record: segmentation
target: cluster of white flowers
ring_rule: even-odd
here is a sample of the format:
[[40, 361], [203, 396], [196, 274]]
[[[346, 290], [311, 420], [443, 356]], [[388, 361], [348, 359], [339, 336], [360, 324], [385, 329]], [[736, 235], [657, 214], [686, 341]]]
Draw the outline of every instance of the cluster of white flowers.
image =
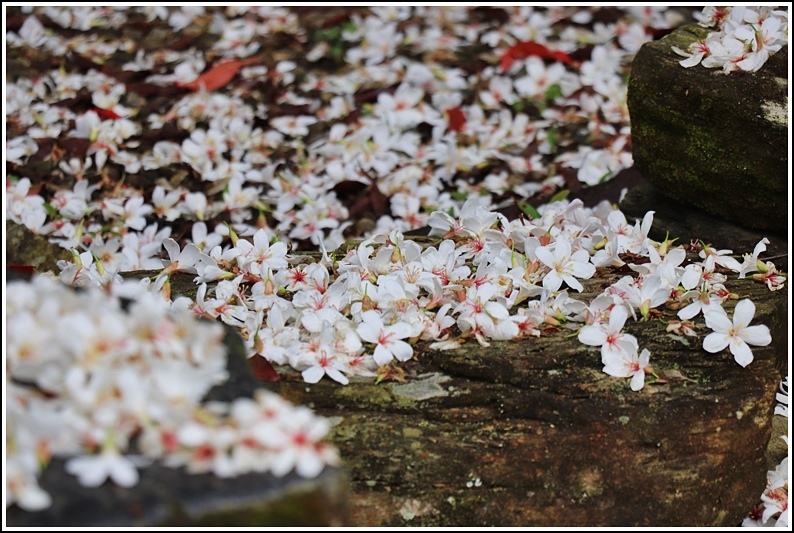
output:
[[[196, 300], [180, 296], [173, 303], [179, 309], [192, 309], [196, 315], [217, 318], [240, 329], [250, 357], [263, 357], [274, 365], [289, 365], [302, 373], [305, 380], [313, 384], [326, 375], [346, 385], [351, 375], [388, 375], [391, 363], [411, 360], [416, 342], [429, 340], [431, 348], [452, 349], [469, 337], [488, 347], [490, 341], [540, 335], [545, 328], [577, 328], [580, 342], [600, 348], [604, 372], [617, 377], [631, 377], [631, 389], [640, 391], [650, 370], [648, 349], [640, 350], [636, 337], [622, 331], [629, 316], [645, 321], [663, 306], [679, 310], [669, 329], [697, 337], [691, 319], [701, 313], [712, 332], [702, 340], [704, 349], [714, 354], [729, 347], [737, 363], [746, 366], [754, 359], [749, 345], [766, 346], [772, 341], [766, 325], [750, 325], [756, 309], [750, 299], [739, 301], [731, 321], [721, 304], [735, 297], [724, 285], [727, 270], [744, 277], [762, 267], [768, 270], [757, 280], [779, 290], [786, 278], [777, 272], [774, 285], [769, 280], [774, 267], [758, 260], [769, 241], [764, 238], [741, 263], [723, 251], [699, 244], [701, 261], [686, 260], [686, 248], [648, 239], [654, 212], [630, 226], [622, 213], [604, 202], [594, 210], [566, 200], [541, 207], [541, 218], [509, 220], [490, 210], [478, 196], [465, 202], [457, 219], [439, 210], [430, 215], [430, 241], [423, 246], [396, 230], [372, 236], [334, 261], [326, 253], [321, 261], [305, 264], [300, 256], [290, 256], [284, 243], [269, 240], [265, 229], [257, 230], [251, 242], [232, 234], [234, 246], [217, 245], [206, 254], [190, 243], [182, 249], [169, 237], [163, 241], [170, 258], [153, 282], [146, 278], [141, 284], [170, 298], [170, 275], [176, 272], [194, 273], [198, 289]], [[637, 273], [620, 278], [589, 304], [568, 296], [567, 288], [582, 292], [581, 279], [590, 279], [599, 267], [623, 266], [629, 258], [648, 258], [640, 264], [627, 265]], [[86, 279], [106, 287], [115, 277], [98, 261], [83, 264], [77, 277], [72, 275], [81, 259], [76, 253], [74, 262], [61, 262], [62, 279]], [[216, 282], [210, 299], [208, 282]]]
[[[328, 422], [304, 407], [295, 407], [270, 391], [258, 390], [254, 398], [239, 398], [230, 404], [201, 401], [208, 391], [228, 378], [222, 326], [217, 323], [196, 320], [192, 314], [176, 311], [164, 300], [142, 292], [125, 313], [118, 298], [92, 287], [78, 293], [45, 274], [28, 281], [7, 284], [8, 326], [5, 391], [6, 399], [6, 507], [15, 503], [30, 512], [51, 506], [51, 496], [38, 485], [38, 477], [52, 457], [67, 457], [66, 470], [86, 486], [99, 487], [109, 478], [125, 488], [138, 483], [138, 468], [158, 460], [170, 467], [184, 466], [188, 472], [211, 472], [223, 478], [247, 472], [269, 472], [281, 476], [292, 470], [305, 477], [316, 477], [326, 464], [338, 464], [337, 452], [322, 441], [330, 427]], [[122, 292], [139, 292], [134, 288], [116, 286]]]
[[[748, 527], [789, 527], [788, 493], [789, 471], [789, 457], [785, 457], [777, 467], [767, 472], [767, 486], [762, 494], [760, 502], [747, 518], [743, 521], [742, 525]], [[775, 414], [788, 418], [789, 393], [788, 388], [788, 378], [784, 378], [780, 386], [780, 392], [777, 393], [776, 398], [779, 403], [775, 408]], [[789, 444], [789, 436], [780, 436], [784, 441]]]
[[[296, 368], [310, 384], [327, 376], [343, 384], [352, 376], [384, 376], [412, 357], [417, 341], [448, 349], [471, 337], [483, 344], [569, 328], [587, 345], [600, 347], [604, 372], [629, 379], [632, 390], [642, 389], [651, 355], [623, 328], [628, 318], [649, 318], [663, 306], [681, 311], [668, 330], [697, 336], [692, 319], [700, 312], [713, 332], [703, 343], [708, 351], [729, 350], [742, 366], [753, 360], [749, 346], [769, 343], [766, 327], [748, 325], [754, 314], [751, 302], [739, 302], [730, 321], [720, 305], [733, 296], [724, 286], [726, 270], [748, 275], [776, 290], [786, 281], [771, 263], [757, 260], [765, 241], [740, 262], [701, 245], [701, 261], [687, 261], [685, 249], [648, 240], [652, 214], [634, 225], [605, 204], [590, 210], [577, 201], [541, 206], [538, 218], [509, 221], [493, 210], [502, 198], [550, 197], [572, 179], [594, 186], [632, 164], [625, 75], [632, 56], [654, 31], [675, 27], [684, 19], [669, 7], [630, 7], [601, 19], [600, 7], [505, 7], [506, 23], [472, 7], [376, 7], [350, 15], [333, 43], [305, 27], [296, 12], [282, 7], [138, 7], [134, 8], [27, 6], [23, 24], [6, 34], [10, 50], [34, 50], [107, 67], [71, 72], [65, 68], [7, 81], [7, 161], [23, 177], [6, 179], [7, 218], [73, 251], [73, 260], [60, 263], [62, 282], [118, 293], [124, 271], [156, 268], [162, 273], [137, 288], [170, 298], [170, 276], [179, 271], [196, 276], [197, 298], [173, 297], [173, 309], [220, 320], [241, 330], [249, 355]], [[306, 410], [274, 406], [279, 399], [264, 395], [221, 409], [215, 406], [159, 435], [154, 421], [142, 425], [138, 446], [173, 463], [226, 475], [252, 463], [259, 450], [235, 445], [242, 428], [262, 427], [244, 443], [273, 448], [291, 442], [275, 462], [256, 463], [279, 474], [293, 467], [307, 476], [334, 457], [318, 440], [327, 429]], [[124, 484], [134, 478], [128, 458], [119, 460], [132, 418], [125, 410], [113, 430], [86, 441], [106, 453], [70, 461], [70, 469], [90, 483], [110, 476]], [[194, 42], [182, 31], [195, 24], [220, 37], [209, 45], [155, 49], [123, 36], [114, 41], [94, 29], [119, 29], [141, 18], [173, 29], [175, 41]], [[279, 39], [312, 46], [302, 64], [270, 54], [242, 67], [230, 83], [214, 90], [185, 90], [219, 65], [275, 47]], [[37, 438], [18, 437], [15, 483], [14, 499], [31, 509], [47, 500], [35, 483]], [[373, 221], [354, 228], [368, 238], [344, 256], [332, 254], [366, 208], [353, 215], [333, 191], [357, 187], [371, 196]], [[778, 11], [733, 9], [737, 27], [755, 23], [764, 38], [751, 46], [753, 66], [778, 43], [765, 38], [785, 29]], [[620, 266], [638, 256], [645, 260], [588, 304], [567, 296], [600, 268]], [[46, 140], [66, 138], [65, 148], [52, 145], [53, 170], [43, 177], [25, 166], [48, 161]], [[324, 260], [308, 263], [288, 251], [296, 246], [324, 250]], [[403, 232], [430, 225], [433, 240], [420, 243], [404, 238]], [[328, 72], [328, 51], [340, 45], [347, 66]], [[90, 93], [92, 109], [78, 113], [62, 102]], [[140, 108], [138, 90], [158, 94], [158, 105]], [[264, 411], [284, 425], [279, 432], [258, 422]], [[546, 51], [544, 58], [519, 52], [527, 44]], [[52, 32], [40, 19], [79, 32]], [[130, 60], [114, 73], [117, 53]], [[160, 179], [131, 179], [155, 171]], [[142, 84], [124, 84], [135, 72]], [[140, 393], [135, 409], [149, 405]], [[211, 431], [201, 424], [215, 416]], [[580, 51], [576, 60], [563, 52]]]
[[715, 27], [719, 30], [708, 34], [705, 40], [693, 42], [686, 51], [674, 46], [672, 48], [674, 52], [688, 59], [680, 61], [681, 65], [688, 68], [700, 64], [708, 68], [722, 68], [725, 73], [740, 70], [751, 72], [758, 71], [772, 55], [788, 43], [788, 11], [778, 10], [773, 6], [748, 7], [744, 6], [728, 7], [706, 6], [703, 11], [699, 24], [704, 27]]
[[[178, 220], [206, 221], [202, 230], [209, 239], [229, 238], [225, 226], [217, 222], [218, 215], [227, 215], [237, 235], [250, 236], [265, 223], [281, 239], [334, 249], [343, 242], [350, 212], [331, 190], [344, 181], [370, 185], [389, 199], [371, 223], [378, 232], [422, 228], [434, 210], [458, 211], [462, 196], [474, 194], [531, 196], [560, 189], [568, 174], [591, 186], [632, 165], [625, 88], [625, 66], [652, 29], [669, 28], [681, 21], [681, 14], [666, 8], [627, 8], [618, 22], [596, 22], [597, 8], [508, 8], [508, 24], [479, 20], [473, 7], [436, 8], [372, 9], [370, 15], [354, 14], [342, 35], [349, 67], [332, 74], [311, 67], [325, 55], [308, 53], [309, 68], [289, 60], [263, 60], [238, 72], [245, 84], [232, 83], [224, 90], [179, 93], [154, 112], [135, 109], [129, 95], [137, 89], [95, 68], [79, 74], [56, 70], [8, 81], [8, 114], [14, 127], [7, 144], [7, 161], [23, 166], [39, 149], [36, 139], [67, 136], [88, 142], [88, 151], [75, 150], [53, 170], [60, 183], [77, 183], [34, 208], [9, 208], [9, 217], [69, 249], [101, 236], [109, 254], [122, 250], [123, 270], [148, 268], [147, 244]], [[267, 35], [282, 31], [302, 43], [316, 39], [292, 11], [281, 7], [261, 7], [242, 17], [239, 9], [149, 8], [83, 8], [25, 7], [29, 14], [17, 31], [6, 33], [9, 47], [45, 49], [56, 57], [72, 51], [101, 64], [121, 52], [135, 58], [120, 67], [125, 77], [140, 71], [150, 91], [195, 81], [210, 56], [230, 60], [256, 52]], [[223, 36], [211, 50], [145, 50], [132, 40], [102, 41], [89, 32], [73, 38], [45, 29], [38, 16], [67, 27], [117, 28], [140, 16], [165, 21], [176, 30], [213, 18], [212, 28]], [[464, 53], [467, 45], [505, 56], [516, 45], [531, 38], [554, 52], [592, 46], [592, 53], [575, 66], [549, 65], [535, 55], [515, 60], [508, 70], [486, 65], [477, 73], [434, 54], [446, 34], [449, 53]], [[177, 163], [188, 164], [205, 186], [191, 186], [177, 180], [157, 180], [152, 192], [129, 186], [96, 185], [96, 175], [107, 175], [108, 166], [127, 174], [166, 169]], [[93, 108], [81, 114], [59, 103], [82, 94], [80, 89], [89, 91]], [[179, 128], [186, 136], [142, 142], [150, 133], [167, 125]], [[277, 94], [273, 104], [251, 96], [251, 84]], [[482, 174], [476, 183], [456, 177], [471, 172]], [[321, 40], [313, 45], [321, 52], [329, 43]], [[30, 192], [19, 184], [18, 199]], [[564, 24], [572, 16], [578, 26]], [[126, 237], [144, 232], [148, 238]]]

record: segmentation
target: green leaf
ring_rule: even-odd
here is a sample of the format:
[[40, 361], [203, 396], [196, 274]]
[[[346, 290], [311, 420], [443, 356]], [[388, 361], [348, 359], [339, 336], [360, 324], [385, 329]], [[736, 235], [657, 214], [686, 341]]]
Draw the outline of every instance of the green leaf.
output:
[[561, 88], [559, 84], [552, 84], [547, 90], [545, 94], [545, 99], [548, 101], [553, 101], [562, 96]]
[[556, 129], [555, 127], [551, 127], [546, 130], [546, 140], [550, 147], [551, 153], [556, 153], [557, 149]]
[[611, 171], [607, 171], [604, 175], [599, 178], [598, 183], [601, 184], [606, 182], [612, 176], [613, 172]]
[[468, 199], [469, 193], [465, 192], [457, 191], [452, 191], [450, 194], [451, 198], [458, 201], [464, 201]]
[[569, 195], [571, 191], [567, 189], [562, 189], [556, 193], [550, 198], [549, 203], [552, 203], [566, 199]]
[[520, 201], [518, 205], [522, 212], [532, 220], [541, 218], [540, 214], [535, 207], [530, 204], [526, 202]]
[[60, 218], [60, 216], [57, 209], [52, 205], [46, 202], [43, 205], [43, 206], [48, 214], [51, 218], [56, 219]]

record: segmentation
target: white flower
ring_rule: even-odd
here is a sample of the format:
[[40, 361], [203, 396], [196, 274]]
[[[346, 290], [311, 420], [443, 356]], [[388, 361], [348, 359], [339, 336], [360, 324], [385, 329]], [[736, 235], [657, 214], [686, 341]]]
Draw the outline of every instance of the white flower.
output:
[[270, 124], [280, 132], [286, 135], [296, 136], [297, 137], [309, 135], [309, 127], [317, 122], [317, 118], [310, 116], [284, 116], [271, 119]]
[[535, 251], [537, 258], [552, 270], [543, 277], [543, 287], [552, 291], [558, 291], [564, 280], [568, 286], [582, 293], [583, 287], [576, 278], [588, 279], [595, 274], [595, 266], [589, 262], [589, 254], [585, 249], [579, 249], [571, 255], [571, 246], [566, 237], [562, 236], [556, 240], [553, 254], [547, 247], [538, 247]]
[[758, 271], [758, 257], [762, 252], [766, 251], [766, 245], [771, 242], [766, 238], [762, 238], [762, 240], [757, 243], [752, 254], [745, 254], [739, 273], [739, 279], [744, 279], [747, 273]]
[[744, 299], [737, 303], [735, 308], [732, 323], [722, 308], [718, 311], [709, 311], [705, 313], [706, 323], [714, 332], [706, 336], [702, 348], [711, 353], [715, 353], [729, 347], [737, 363], [744, 367], [751, 363], [753, 359], [752, 351], [748, 345], [765, 346], [771, 344], [771, 337], [768, 327], [764, 325], [750, 326], [755, 310], [755, 306], [750, 299]]
[[357, 332], [363, 341], [376, 344], [373, 355], [376, 363], [381, 366], [389, 364], [394, 357], [401, 361], [408, 361], [413, 355], [413, 349], [410, 344], [399, 339], [408, 338], [412, 332], [411, 328], [407, 323], [397, 322], [389, 326], [385, 326], [380, 314], [374, 310], [369, 310], [362, 313], [362, 323], [357, 327]]
[[608, 326], [605, 328], [595, 325], [587, 325], [582, 328], [578, 335], [579, 341], [587, 345], [601, 347], [602, 360], [605, 364], [609, 357], [613, 354], [624, 354], [630, 345], [636, 353], [638, 346], [636, 338], [629, 334], [620, 333], [628, 316], [628, 309], [623, 305], [616, 305], [610, 313]]
[[271, 472], [276, 476], [281, 477], [294, 468], [299, 475], [305, 478], [316, 477], [322, 470], [325, 464], [334, 464], [336, 455], [320, 442], [327, 434], [330, 428], [330, 424], [326, 419], [315, 416], [307, 407], [296, 407], [289, 413], [278, 419], [275, 426], [271, 423], [258, 424], [253, 430], [254, 438], [263, 445], [274, 451], [271, 463]]
[[124, 487], [132, 487], [138, 482], [139, 476], [135, 464], [130, 458], [123, 456], [114, 448], [103, 450], [99, 455], [80, 456], [69, 459], [65, 466], [67, 472], [77, 476], [81, 485], [89, 487], [97, 487], [103, 484], [109, 476], [117, 485]]
[[608, 374], [617, 377], [632, 377], [630, 385], [633, 391], [638, 391], [643, 388], [645, 378], [646, 368], [649, 368], [649, 362], [650, 352], [644, 348], [638, 356], [636, 346], [630, 351], [623, 350], [612, 352], [605, 358], [603, 371]]

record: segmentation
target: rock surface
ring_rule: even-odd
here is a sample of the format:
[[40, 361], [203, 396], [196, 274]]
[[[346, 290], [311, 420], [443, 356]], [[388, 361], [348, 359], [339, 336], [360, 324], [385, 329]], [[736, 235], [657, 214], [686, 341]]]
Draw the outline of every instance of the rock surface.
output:
[[[308, 386], [296, 372], [281, 367], [282, 382], [262, 385], [250, 376], [239, 339], [229, 336], [231, 381], [211, 392], [212, 400], [228, 401], [263, 385], [335, 422], [330, 441], [340, 449], [345, 471], [333, 470], [314, 482], [258, 476], [221, 480], [158, 467], [144, 470], [141, 484], [130, 490], [112, 486], [90, 493], [55, 465], [42, 480], [44, 488], [68, 497], [45, 514], [9, 509], [9, 524], [22, 525], [286, 525], [425, 526], [730, 526], [738, 524], [763, 491], [779, 372], [786, 372], [787, 290], [770, 293], [764, 285], [731, 277], [727, 287], [757, 303], [755, 322], [770, 326], [774, 344], [754, 350], [755, 361], [746, 369], [737, 365], [729, 353], [709, 354], [700, 348], [707, 330], [700, 320], [697, 339], [665, 333], [663, 322], [628, 323], [627, 330], [652, 352], [651, 363], [660, 379], [635, 394], [626, 381], [603, 374], [598, 351], [560, 333], [484, 348], [472, 341], [451, 352], [424, 351], [418, 344], [416, 358], [407, 365], [407, 382], [375, 384], [372, 378], [354, 380], [346, 387], [327, 380]], [[624, 273], [606, 272], [587, 282], [582, 298], [591, 299]], [[172, 279], [173, 294], [196, 295], [192, 276], [176, 273]], [[134, 272], [123, 277], [149, 276], [157, 272]], [[298, 509], [294, 515], [278, 514], [287, 508]], [[320, 512], [320, 501], [331, 515]]]
[[633, 157], [636, 168], [663, 193], [679, 201], [755, 229], [772, 230], [784, 235], [789, 223], [788, 210], [789, 187], [788, 180], [788, 45], [772, 56], [756, 73], [736, 72], [725, 75], [718, 69], [709, 69], [700, 65], [690, 68], [681, 67], [678, 62], [683, 59], [672, 51], [672, 45], [684, 50], [694, 41], [705, 38], [709, 31], [694, 24], [682, 27], [661, 40], [644, 44], [633, 61], [627, 101], [631, 120]]
[[56, 274], [61, 273], [56, 262], [61, 259], [71, 260], [72, 256], [70, 251], [48, 241], [46, 237], [32, 232], [25, 226], [6, 220], [5, 244], [6, 252], [6, 265], [32, 266], [38, 272], [51, 271]]
[[[627, 379], [612, 378], [601, 371], [599, 351], [559, 334], [513, 342], [494, 342], [489, 349], [472, 342], [452, 351], [420, 353], [408, 366], [408, 382], [375, 384], [370, 380], [354, 380], [345, 387], [325, 379], [316, 385], [305, 384], [298, 373], [282, 368], [282, 381], [268, 386], [289, 400], [312, 407], [317, 413], [337, 420], [331, 437], [354, 481], [351, 524], [368, 526], [737, 526], [763, 490], [778, 374], [787, 362], [786, 290], [771, 294], [766, 287], [746, 279], [728, 283], [731, 290], [752, 298], [757, 306], [755, 322], [770, 326], [774, 344], [753, 350], [755, 359], [747, 369], [736, 364], [729, 353], [710, 354], [701, 349], [703, 337], [710, 331], [700, 322], [697, 339], [666, 333], [662, 322], [628, 323], [627, 330], [652, 352], [651, 364], [661, 379], [637, 393], [630, 390]], [[585, 295], [591, 298], [614, 280], [614, 275], [589, 281]]]
[[663, 241], [669, 233], [670, 238], [678, 238], [675, 244], [686, 244], [694, 240], [701, 240], [719, 249], [731, 249], [739, 261], [743, 253], [751, 253], [758, 242], [765, 237], [770, 241], [765, 252], [759, 257], [772, 259], [778, 269], [788, 272], [788, 239], [784, 228], [782, 233], [775, 231], [753, 230], [740, 223], [733, 223], [689, 205], [682, 204], [664, 195], [654, 185], [647, 184], [631, 188], [620, 203], [620, 209], [631, 223], [642, 219], [648, 211], [654, 211], [654, 221], [648, 236], [659, 242]]

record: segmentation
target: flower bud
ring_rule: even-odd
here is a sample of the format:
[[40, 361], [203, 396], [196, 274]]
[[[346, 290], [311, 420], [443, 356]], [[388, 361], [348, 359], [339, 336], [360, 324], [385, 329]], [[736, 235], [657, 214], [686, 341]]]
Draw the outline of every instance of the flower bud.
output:
[[604, 248], [608, 242], [608, 240], [606, 236], [599, 241], [594, 245], [594, 250], [600, 250]]
[[232, 228], [228, 223], [225, 223], [228, 229], [230, 238], [233, 246], [236, 246], [237, 242], [238, 242], [239, 238]]
[[649, 315], [650, 309], [650, 300], [646, 300], [640, 305], [639, 310], [643, 318], [647, 320]]

